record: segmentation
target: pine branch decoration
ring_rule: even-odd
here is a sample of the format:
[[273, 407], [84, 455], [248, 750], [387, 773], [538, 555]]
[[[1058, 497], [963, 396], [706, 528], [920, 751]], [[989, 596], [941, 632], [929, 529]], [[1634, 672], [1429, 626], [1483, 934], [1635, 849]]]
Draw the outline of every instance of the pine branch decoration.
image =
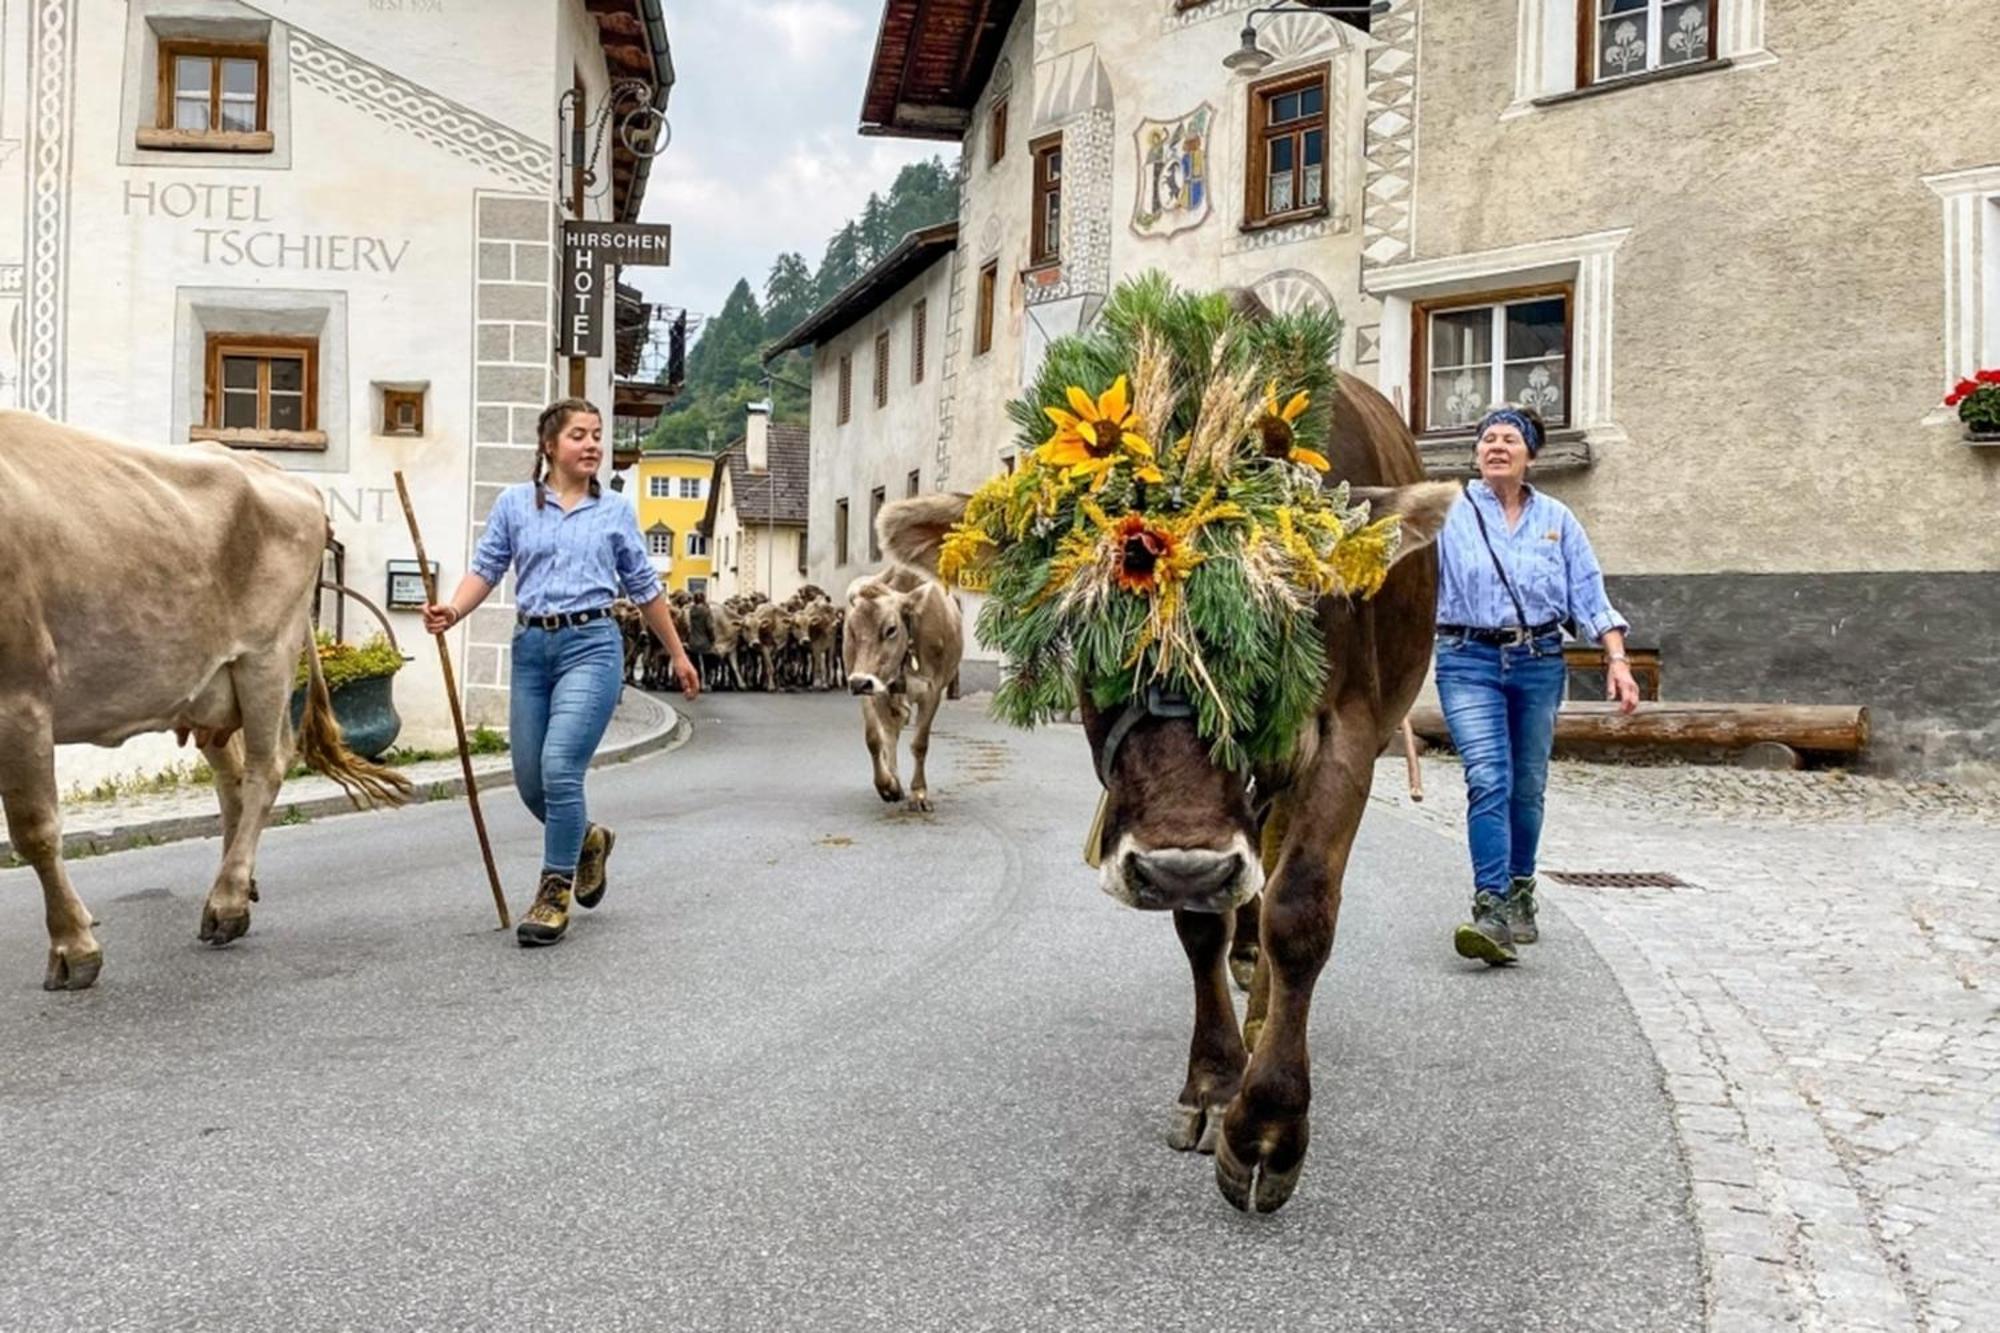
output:
[[1217, 293], [1188, 293], [1152, 272], [1118, 287], [1093, 330], [1052, 343], [1035, 384], [1006, 410], [1018, 433], [1022, 465], [982, 486], [940, 551], [940, 574], [948, 581], [989, 593], [976, 632], [1007, 661], [994, 709], [1009, 722], [1029, 727], [1065, 713], [1083, 687], [1100, 708], [1118, 707], [1155, 683], [1189, 700], [1216, 762], [1231, 766], [1284, 760], [1317, 706], [1327, 670], [1316, 607], [1326, 597], [1367, 598], [1379, 591], [1398, 550], [1397, 519], [1375, 520], [1340, 487], [1321, 485], [1341, 323], [1331, 311], [1305, 311], [1249, 324]]

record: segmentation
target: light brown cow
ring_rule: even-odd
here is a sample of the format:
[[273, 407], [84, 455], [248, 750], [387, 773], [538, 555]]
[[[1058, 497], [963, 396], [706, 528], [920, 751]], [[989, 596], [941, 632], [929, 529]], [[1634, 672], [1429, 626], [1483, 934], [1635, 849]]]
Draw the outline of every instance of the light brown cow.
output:
[[[913, 701], [917, 719], [912, 738], [913, 775], [907, 798], [911, 809], [929, 812], [933, 807], [927, 787], [926, 762], [932, 725], [947, 689], [957, 676], [964, 648], [962, 615], [955, 599], [933, 578], [908, 567], [857, 578], [848, 588], [843, 647], [849, 692], [861, 697], [865, 739], [873, 763], [875, 788], [885, 803], [904, 799], [904, 790], [898, 772], [898, 744]], [[889, 542], [884, 511], [883, 544]]]
[[[1324, 600], [1317, 609], [1329, 670], [1317, 718], [1287, 762], [1246, 773], [1217, 768], [1186, 709], [1147, 697], [1111, 714], [1095, 709], [1088, 689], [1080, 692], [1080, 713], [1106, 796], [1094, 847], [1104, 891], [1135, 907], [1171, 910], [1195, 979], [1196, 1020], [1186, 1078], [1171, 1114], [1167, 1139], [1175, 1149], [1214, 1152], [1217, 1186], [1235, 1207], [1268, 1213], [1288, 1201], [1302, 1172], [1309, 1140], [1310, 1062], [1305, 1033], [1313, 989], [1332, 948], [1347, 858], [1367, 801], [1376, 761], [1422, 685], [1431, 653], [1438, 562], [1431, 545], [1459, 491], [1448, 483], [1423, 483], [1423, 465], [1408, 429], [1388, 402], [1366, 382], [1342, 373], [1327, 448], [1335, 478], [1350, 481], [1379, 515], [1399, 514], [1404, 532], [1397, 562], [1380, 594], [1368, 601]], [[879, 516], [884, 545], [898, 561], [935, 570], [938, 544], [964, 511], [966, 496], [931, 496], [893, 502]], [[1258, 939], [1247, 1021], [1239, 1030], [1230, 995], [1231, 930]]]
[[[44, 988], [76, 990], [93, 985], [103, 962], [90, 913], [76, 895], [62, 863], [54, 746], [71, 742], [114, 746], [139, 733], [171, 729], [195, 737], [214, 774], [225, 838], [221, 868], [202, 908], [199, 938], [220, 946], [240, 937], [249, 926], [257, 844], [294, 753], [363, 802], [400, 802], [411, 788], [401, 774], [354, 757], [343, 745], [313, 644], [310, 612], [329, 529], [316, 488], [260, 458], [209, 445], [152, 450], [107, 440], [22, 412], [0, 412], [0, 710], [0, 792], [13, 845], [42, 880], [50, 942]], [[296, 738], [289, 717], [294, 675], [302, 650], [310, 662], [307, 701]]]

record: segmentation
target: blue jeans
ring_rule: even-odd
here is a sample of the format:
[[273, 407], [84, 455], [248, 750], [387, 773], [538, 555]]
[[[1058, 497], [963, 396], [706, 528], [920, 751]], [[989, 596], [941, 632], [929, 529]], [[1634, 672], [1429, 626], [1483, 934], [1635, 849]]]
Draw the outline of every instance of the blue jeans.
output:
[[586, 830], [584, 777], [621, 694], [624, 644], [616, 622], [606, 617], [580, 626], [551, 630], [522, 626], [513, 635], [510, 710], [511, 761], [517, 788], [526, 806], [544, 826], [543, 871], [574, 876]]
[[1438, 639], [1436, 677], [1440, 700], [1452, 741], [1462, 760], [1469, 792], [1468, 831], [1475, 890], [1506, 897], [1512, 878], [1534, 875], [1544, 812], [1544, 796], [1555, 725], [1566, 677], [1559, 634], [1549, 634], [1528, 645], [1500, 647], [1445, 636]]

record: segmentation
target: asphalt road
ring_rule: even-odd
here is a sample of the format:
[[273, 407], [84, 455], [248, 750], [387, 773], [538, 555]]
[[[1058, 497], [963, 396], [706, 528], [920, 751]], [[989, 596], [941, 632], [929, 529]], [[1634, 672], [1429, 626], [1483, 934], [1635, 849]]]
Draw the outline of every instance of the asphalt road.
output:
[[[1182, 1078], [1193, 1003], [1171, 921], [1105, 899], [1077, 856], [1095, 792], [1081, 733], [1001, 729], [969, 702], [948, 706], [933, 755], [934, 816], [889, 810], [872, 794], [856, 708], [845, 697], [733, 697], [694, 704], [695, 738], [680, 752], [592, 775], [593, 814], [620, 830], [608, 899], [557, 948], [528, 953], [497, 932], [462, 804], [276, 828], [265, 838], [251, 935], [219, 952], [193, 938], [219, 844], [191, 842], [75, 863], [108, 957], [96, 990], [44, 995], [40, 896], [27, 870], [0, 873], [0, 1329], [147, 1329], [1679, 1329], [1699, 1326], [1700, 1274], [1684, 1176], [1654, 1064], [1614, 983], [1552, 907], [1526, 967], [1495, 974], [1453, 956], [1448, 933], [1464, 906], [1463, 853], [1375, 802], [1352, 863], [1339, 940], [1314, 1008], [1314, 1145], [1297, 1194], [1276, 1216], [1241, 1216], [1215, 1190], [1210, 1159], [1170, 1152], [1161, 1137]], [[518, 911], [531, 891], [539, 837], [509, 792], [488, 809]]]

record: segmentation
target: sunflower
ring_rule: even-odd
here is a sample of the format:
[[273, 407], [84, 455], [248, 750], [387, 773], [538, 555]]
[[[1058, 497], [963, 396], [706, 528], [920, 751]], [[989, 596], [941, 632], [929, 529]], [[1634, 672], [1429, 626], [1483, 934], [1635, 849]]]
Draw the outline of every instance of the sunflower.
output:
[[1253, 429], [1261, 437], [1264, 455], [1312, 467], [1321, 472], [1329, 471], [1330, 464], [1323, 454], [1297, 444], [1294, 424], [1307, 410], [1310, 402], [1309, 395], [1301, 390], [1280, 408], [1277, 396], [1277, 381], [1273, 379], [1268, 383], [1264, 409], [1253, 422]]
[[1139, 481], [1160, 482], [1165, 479], [1154, 461], [1155, 449], [1137, 430], [1129, 401], [1126, 376], [1122, 376], [1095, 401], [1083, 388], [1071, 385], [1066, 393], [1074, 413], [1053, 406], [1043, 409], [1058, 430], [1036, 454], [1038, 461], [1048, 466], [1066, 468], [1069, 480], [1090, 479], [1092, 492], [1101, 490], [1116, 466], [1129, 460]]

